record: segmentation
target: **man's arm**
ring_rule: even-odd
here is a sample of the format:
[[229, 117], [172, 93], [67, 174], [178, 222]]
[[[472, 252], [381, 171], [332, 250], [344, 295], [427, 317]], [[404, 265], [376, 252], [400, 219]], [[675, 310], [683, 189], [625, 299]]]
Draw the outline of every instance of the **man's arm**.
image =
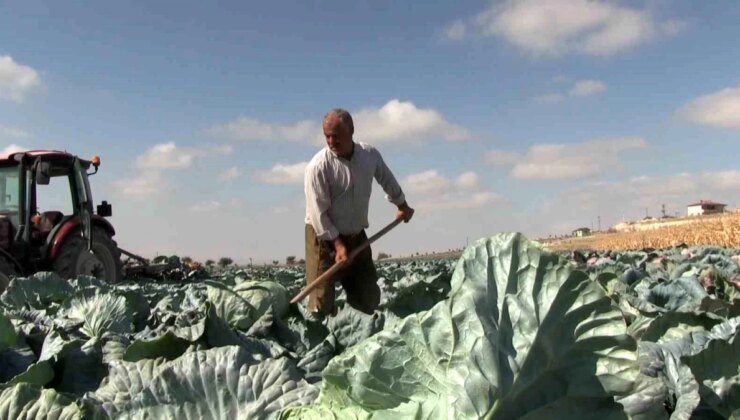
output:
[[415, 210], [408, 206], [405, 195], [392, 172], [385, 163], [380, 153], [377, 149], [373, 149], [373, 153], [375, 153], [377, 161], [375, 174], [375, 178], [386, 194], [386, 199], [397, 206], [396, 219], [402, 219], [406, 224], [410, 220]]
[[348, 255], [347, 250], [339, 235], [338, 231], [329, 217], [328, 211], [331, 205], [331, 191], [324, 175], [314, 166], [309, 164], [306, 168], [304, 183], [304, 190], [305, 194], [308, 218], [310, 223], [316, 232], [318, 239], [332, 242], [335, 250], [335, 262], [347, 261]]

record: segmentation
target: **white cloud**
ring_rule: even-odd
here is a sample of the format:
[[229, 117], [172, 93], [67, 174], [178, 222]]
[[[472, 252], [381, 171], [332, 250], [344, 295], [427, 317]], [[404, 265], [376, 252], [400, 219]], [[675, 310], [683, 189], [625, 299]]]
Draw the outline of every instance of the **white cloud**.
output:
[[298, 185], [303, 184], [305, 169], [308, 162], [300, 162], [295, 164], [287, 164], [279, 163], [273, 166], [270, 170], [264, 171], [259, 171], [255, 174], [255, 178], [259, 181], [268, 184], [290, 185], [291, 184]]
[[437, 110], [419, 108], [411, 102], [406, 102], [393, 99], [380, 108], [367, 108], [353, 114], [355, 129], [355, 138], [372, 143], [407, 141], [415, 141], [433, 138], [440, 138], [453, 141], [462, 140], [469, 138], [469, 134], [465, 128], [448, 122]]
[[598, 94], [604, 92], [606, 89], [606, 84], [599, 80], [582, 80], [575, 83], [569, 92], [569, 96], [590, 96]]
[[29, 92], [40, 85], [40, 79], [38, 73], [31, 67], [17, 63], [11, 56], [0, 56], [0, 99], [7, 99], [15, 101], [22, 101]]
[[[389, 101], [380, 108], [370, 107], [351, 112], [355, 128], [354, 140], [371, 143], [417, 141], [439, 138], [452, 141], [468, 139], [470, 136], [466, 128], [448, 122], [437, 110], [420, 108], [411, 102], [394, 99]], [[243, 141], [273, 140], [290, 141], [300, 141], [317, 144], [325, 144], [320, 119], [316, 121], [305, 120], [292, 124], [273, 124], [246, 117], [240, 117], [230, 123], [214, 126], [206, 130], [207, 134], [225, 139]]]
[[406, 176], [401, 184], [408, 198], [419, 202], [413, 206], [428, 210], [467, 209], [482, 207], [501, 198], [493, 192], [480, 190], [478, 180], [478, 175], [473, 172], [466, 172], [459, 175], [454, 181], [440, 174], [434, 169]]
[[230, 145], [213, 146], [204, 148], [180, 147], [173, 142], [154, 145], [143, 154], [136, 157], [136, 167], [142, 172], [139, 176], [132, 179], [118, 181], [119, 190], [124, 194], [132, 197], [141, 196], [148, 196], [157, 193], [162, 194], [165, 190], [165, 184], [162, 178], [162, 172], [169, 170], [184, 170], [193, 166], [197, 158], [217, 154], [229, 154], [233, 151]]
[[645, 207], [651, 217], [661, 216], [662, 205], [666, 205], [666, 214], [670, 216], [686, 216], [686, 206], [701, 199], [718, 201], [730, 205], [736, 205], [740, 199], [740, 171], [729, 170], [697, 173], [683, 173], [661, 176], [641, 176], [617, 182], [595, 182], [568, 189], [559, 194], [551, 201], [544, 204], [542, 212], [551, 220], [568, 220], [581, 218], [581, 224], [600, 215], [603, 222], [602, 227], [606, 227], [624, 219], [633, 220], [645, 217]]
[[461, 188], [466, 189], [474, 188], [478, 186], [478, 177], [476, 173], [472, 172], [467, 172], [458, 176], [455, 183], [457, 187]]
[[503, 202], [503, 200], [498, 194], [488, 191], [471, 192], [463, 191], [451, 191], [434, 197], [421, 198], [417, 207], [428, 211], [458, 209], [469, 209], [480, 208], [496, 202]]
[[728, 88], [709, 94], [700, 97], [683, 106], [679, 111], [679, 115], [688, 121], [699, 124], [731, 129], [740, 130], [740, 85], [733, 88]]
[[466, 32], [466, 25], [462, 20], [458, 20], [448, 25], [445, 29], [445, 36], [450, 39], [458, 41], [464, 39]]
[[239, 169], [236, 167], [231, 167], [221, 172], [219, 176], [219, 180], [223, 181], [227, 181], [235, 179], [239, 177], [241, 173]]
[[512, 152], [508, 152], [497, 150], [492, 150], [486, 154], [486, 161], [493, 165], [511, 165], [515, 164], [518, 160], [522, 159], [522, 155], [518, 153]]
[[463, 203], [460, 204], [465, 208], [481, 207], [495, 201], [501, 200], [501, 197], [497, 194], [490, 192], [478, 192], [473, 194], [471, 199], [467, 206]]
[[13, 127], [8, 126], [0, 125], [0, 138], [26, 138], [30, 135], [25, 131], [21, 129]]
[[163, 190], [163, 186], [161, 177], [159, 171], [144, 171], [139, 176], [132, 179], [118, 181], [117, 184], [118, 189], [125, 195], [131, 197], [144, 197], [153, 195]]
[[603, 81], [597, 80], [580, 80], [573, 83], [567, 93], [553, 93], [537, 96], [534, 99], [535, 102], [546, 104], [553, 104], [562, 102], [568, 97], [583, 97], [596, 95], [602, 93], [607, 89], [607, 85]]
[[641, 196], [661, 196], [665, 197], [678, 196], [689, 192], [696, 191], [703, 175], [697, 175], [685, 173], [668, 176], [648, 176], [634, 177], [624, 182], [612, 183], [603, 183], [599, 188], [613, 189], [620, 194], [637, 194]]
[[264, 122], [253, 118], [245, 117], [240, 117], [226, 124], [214, 126], [206, 130], [206, 133], [215, 137], [223, 138], [236, 141], [269, 141], [273, 140], [296, 141], [311, 141], [321, 134], [320, 122], [306, 120], [291, 124], [277, 124]]
[[190, 207], [190, 210], [194, 212], [199, 212], [204, 213], [213, 212], [218, 210], [223, 206], [219, 201], [211, 200], [204, 201], [199, 202]]
[[524, 155], [520, 154], [498, 151], [493, 151], [488, 154], [487, 159], [489, 163], [501, 165], [513, 165], [510, 175], [518, 179], [572, 179], [590, 176], [599, 175], [609, 170], [620, 168], [620, 153], [631, 150], [644, 148], [648, 145], [644, 139], [636, 137], [591, 140], [583, 143], [567, 145], [563, 144], [541, 144], [532, 146]]
[[729, 171], [724, 171], [708, 173], [703, 175], [704, 179], [709, 183], [710, 183], [716, 188], [720, 190], [735, 190], [740, 191], [740, 170], [727, 170]]
[[143, 154], [137, 157], [136, 163], [138, 167], [142, 169], [163, 170], [169, 170], [186, 169], [192, 167], [197, 158], [216, 154], [221, 155], [228, 155], [233, 153], [233, 147], [229, 145], [210, 146], [205, 148], [185, 147], [179, 147], [173, 142], [169, 142], [156, 145], [152, 147]]
[[184, 169], [192, 166], [194, 159], [200, 152], [193, 149], [188, 149], [178, 148], [173, 141], [168, 143], [158, 144], [149, 149], [145, 154], [141, 155], [137, 158], [137, 164], [139, 168], [156, 169]]
[[407, 176], [403, 183], [403, 188], [410, 193], [423, 194], [444, 191], [450, 187], [450, 180], [440, 174], [435, 170], [428, 170], [423, 172]]
[[502, 2], [495, 2], [486, 10], [478, 15], [472, 23], [482, 35], [500, 37], [515, 46], [531, 54], [539, 56], [553, 56], [569, 53], [603, 56], [611, 55], [634, 48], [659, 36], [668, 36], [677, 34], [683, 27], [682, 23], [674, 20], [662, 22], [655, 19], [651, 12], [614, 4], [606, 1], [580, 0], [507, 0]]
[[0, 155], [6, 155], [10, 154], [29, 150], [30, 149], [15, 144], [11, 144], [3, 148], [1, 152], [0, 150]]

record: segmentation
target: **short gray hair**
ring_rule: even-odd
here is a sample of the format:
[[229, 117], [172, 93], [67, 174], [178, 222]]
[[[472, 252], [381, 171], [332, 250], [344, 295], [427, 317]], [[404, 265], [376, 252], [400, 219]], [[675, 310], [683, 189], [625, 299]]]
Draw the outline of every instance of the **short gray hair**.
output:
[[349, 112], [341, 108], [334, 108], [325, 114], [323, 121], [324, 121], [332, 115], [337, 117], [343, 126], [347, 127], [352, 135], [354, 132], [354, 126], [352, 117]]

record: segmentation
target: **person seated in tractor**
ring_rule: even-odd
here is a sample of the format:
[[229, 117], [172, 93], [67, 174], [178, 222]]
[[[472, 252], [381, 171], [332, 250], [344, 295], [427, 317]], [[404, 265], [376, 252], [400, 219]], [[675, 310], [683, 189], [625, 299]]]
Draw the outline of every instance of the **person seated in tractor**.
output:
[[31, 218], [32, 226], [32, 231], [31, 236], [34, 241], [43, 241], [57, 224], [61, 221], [64, 216], [62, 212], [56, 211], [46, 211], [41, 213], [36, 212]]

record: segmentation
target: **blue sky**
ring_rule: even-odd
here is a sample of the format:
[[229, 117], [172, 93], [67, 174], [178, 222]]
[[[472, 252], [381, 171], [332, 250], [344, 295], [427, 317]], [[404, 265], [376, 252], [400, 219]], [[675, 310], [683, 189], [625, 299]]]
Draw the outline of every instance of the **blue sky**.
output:
[[[374, 250], [402, 254], [456, 248], [471, 240], [504, 231], [521, 231], [532, 237], [565, 233], [578, 226], [596, 224], [600, 215], [603, 226], [644, 216], [645, 207], [656, 216], [664, 203], [669, 213], [684, 213], [686, 204], [703, 198], [740, 206], [740, 174], [736, 158], [740, 153], [740, 6], [737, 2], [531, 0], [448, 2], [337, 1], [271, 2], [68, 2], [8, 1], [0, 9], [0, 148], [53, 148], [102, 157], [101, 172], [92, 179], [96, 199], [112, 201], [120, 246], [145, 255], [177, 253], [203, 259], [229, 255], [238, 261], [282, 259], [287, 255], [303, 256], [303, 218], [302, 167], [321, 146], [320, 118], [330, 107], [345, 107], [356, 116], [356, 139], [377, 146], [403, 187], [417, 216], [376, 244]], [[368, 231], [375, 232], [391, 220], [394, 211], [375, 185]]]

